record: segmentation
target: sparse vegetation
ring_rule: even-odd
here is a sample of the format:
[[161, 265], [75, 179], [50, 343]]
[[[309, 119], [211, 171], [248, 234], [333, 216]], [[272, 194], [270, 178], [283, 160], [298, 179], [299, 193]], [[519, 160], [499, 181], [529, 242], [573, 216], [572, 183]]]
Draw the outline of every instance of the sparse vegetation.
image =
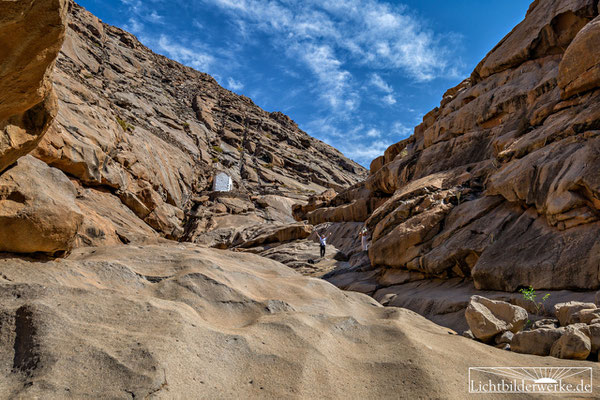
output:
[[269, 133], [267, 133], [266, 136], [268, 139], [272, 139], [274, 137]]
[[[518, 291], [523, 295], [524, 299], [530, 301], [534, 304], [536, 311], [536, 315], [539, 315], [541, 309], [545, 311], [545, 307], [544, 305], [545, 301], [550, 297], [550, 293], [546, 293], [541, 299], [541, 301], [536, 301], [537, 294], [533, 287], [529, 285], [529, 288], [522, 288]], [[528, 320], [525, 326], [526, 328], [531, 322], [528, 318]]]
[[134, 126], [130, 124], [129, 123], [118, 116], [116, 116], [116, 120], [119, 125], [120, 125], [124, 132], [131, 132], [134, 130]]
[[223, 153], [223, 149], [219, 146], [218, 145], [214, 145], [213, 144], [212, 149], [215, 151], [219, 153]]
[[273, 163], [267, 163], [266, 165], [265, 163], [265, 168], [272, 170], [273, 168]]
[[220, 160], [216, 157], [214, 157], [210, 160], [214, 163], [218, 163], [219, 161]]
[[405, 147], [400, 153], [400, 157], [402, 158], [408, 155], [408, 151]]
[[237, 146], [237, 151], [241, 153], [243, 152], [243, 148], [241, 146]]
[[187, 129], [188, 127], [189, 129], [190, 125], [188, 122], [184, 122], [183, 125], [183, 127]]

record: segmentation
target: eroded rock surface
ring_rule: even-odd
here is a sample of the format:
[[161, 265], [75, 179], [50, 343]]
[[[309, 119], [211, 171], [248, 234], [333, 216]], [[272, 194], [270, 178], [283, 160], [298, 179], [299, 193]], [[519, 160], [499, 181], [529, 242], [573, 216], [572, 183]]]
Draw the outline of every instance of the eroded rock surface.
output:
[[[187, 244], [171, 244], [159, 246], [124, 246], [76, 249], [68, 258], [42, 262], [11, 258], [0, 259], [0, 317], [2, 337], [0, 344], [0, 392], [6, 397], [56, 399], [75, 398], [372, 398], [397, 397], [398, 392], [411, 397], [463, 398], [465, 394], [465, 372], [469, 366], [482, 365], [539, 365], [540, 360], [532, 356], [510, 353], [459, 336], [408, 310], [381, 306], [365, 295], [342, 291], [322, 280], [303, 276], [277, 262], [256, 255], [209, 249]], [[547, 359], [543, 366], [583, 366], [581, 362]]]

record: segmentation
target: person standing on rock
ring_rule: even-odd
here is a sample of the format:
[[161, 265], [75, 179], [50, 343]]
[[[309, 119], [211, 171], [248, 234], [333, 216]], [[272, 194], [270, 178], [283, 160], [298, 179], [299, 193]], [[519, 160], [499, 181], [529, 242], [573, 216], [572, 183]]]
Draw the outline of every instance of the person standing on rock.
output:
[[325, 255], [326, 249], [326, 243], [327, 239], [331, 236], [331, 231], [329, 234], [325, 235], [325, 233], [322, 237], [316, 230], [317, 237], [319, 238], [320, 246], [320, 256], [322, 259]]
[[362, 251], [364, 252], [368, 251], [368, 230], [365, 226], [358, 235], [361, 237], [361, 241]]

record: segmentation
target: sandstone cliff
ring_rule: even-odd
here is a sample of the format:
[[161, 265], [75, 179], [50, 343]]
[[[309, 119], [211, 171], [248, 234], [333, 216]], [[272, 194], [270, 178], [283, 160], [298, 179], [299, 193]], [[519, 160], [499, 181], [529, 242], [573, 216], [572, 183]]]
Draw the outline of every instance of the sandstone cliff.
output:
[[477, 66], [470, 77], [446, 92], [439, 106], [426, 115], [411, 137], [393, 145], [372, 162], [368, 179], [305, 215], [311, 223], [360, 221], [365, 223], [372, 235], [368, 264], [362, 271], [340, 270], [344, 282], [363, 281], [362, 288], [384, 304], [408, 306], [429, 315], [460, 314], [474, 289], [513, 292], [523, 286], [547, 289], [595, 290], [600, 286], [600, 40], [600, 20], [597, 1], [586, 0], [533, 1], [526, 16]]

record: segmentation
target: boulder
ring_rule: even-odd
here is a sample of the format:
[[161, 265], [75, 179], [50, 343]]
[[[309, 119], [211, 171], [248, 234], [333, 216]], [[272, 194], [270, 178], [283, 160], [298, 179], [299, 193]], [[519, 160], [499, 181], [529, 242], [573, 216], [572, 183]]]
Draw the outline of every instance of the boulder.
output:
[[591, 343], [591, 353], [592, 353], [596, 354], [600, 348], [600, 323], [596, 323], [588, 325], [589, 336]]
[[569, 321], [572, 315], [582, 310], [592, 310], [596, 308], [596, 305], [593, 303], [587, 303], [572, 301], [564, 303], [559, 303], [554, 306], [554, 311], [556, 316], [559, 321], [561, 326], [565, 326], [569, 324]]
[[558, 85], [561, 90], [561, 98], [568, 98], [572, 96], [600, 86], [600, 63], [598, 59], [598, 54], [600, 54], [600, 16], [599, 16], [582, 28], [566, 50], [559, 66], [558, 79]]
[[568, 319], [568, 325], [580, 323], [590, 324], [594, 320], [600, 318], [600, 309], [595, 308], [593, 309], [583, 309], [576, 312], [570, 315]]
[[575, 327], [569, 326], [566, 331], [552, 346], [550, 353], [551, 356], [564, 359], [573, 359], [584, 360], [589, 356], [591, 349], [591, 342], [589, 337], [587, 336], [580, 330]]
[[543, 356], [547, 356], [549, 355], [553, 345], [562, 335], [564, 329], [558, 328], [545, 328], [526, 331], [522, 331], [515, 334], [511, 343], [511, 348], [514, 352]]
[[236, 234], [232, 241], [232, 246], [243, 248], [249, 248], [276, 242], [287, 242], [293, 240], [299, 240], [307, 238], [313, 231], [313, 226], [301, 223], [293, 224], [267, 224], [251, 226]]
[[560, 326], [558, 319], [545, 318], [536, 321], [532, 323], [531, 329], [548, 328], [558, 328]]
[[509, 344], [512, 342], [514, 335], [511, 331], [507, 331], [502, 333], [495, 337], [495, 340], [494, 338], [496, 344]]
[[465, 317], [470, 329], [475, 337], [483, 341], [488, 341], [495, 336], [500, 333], [508, 331], [515, 333], [522, 329], [528, 317], [526, 310], [521, 307], [513, 305], [509, 303], [497, 300], [492, 300], [476, 295], [471, 297], [469, 304], [465, 312]]
[[0, 175], [0, 252], [27, 253], [34, 253], [39, 252], [53, 254], [58, 252], [70, 250], [75, 236], [83, 220], [83, 216], [75, 201], [77, 192], [74, 186], [70, 181], [60, 170], [50, 167], [29, 155], [19, 159], [16, 165]]

